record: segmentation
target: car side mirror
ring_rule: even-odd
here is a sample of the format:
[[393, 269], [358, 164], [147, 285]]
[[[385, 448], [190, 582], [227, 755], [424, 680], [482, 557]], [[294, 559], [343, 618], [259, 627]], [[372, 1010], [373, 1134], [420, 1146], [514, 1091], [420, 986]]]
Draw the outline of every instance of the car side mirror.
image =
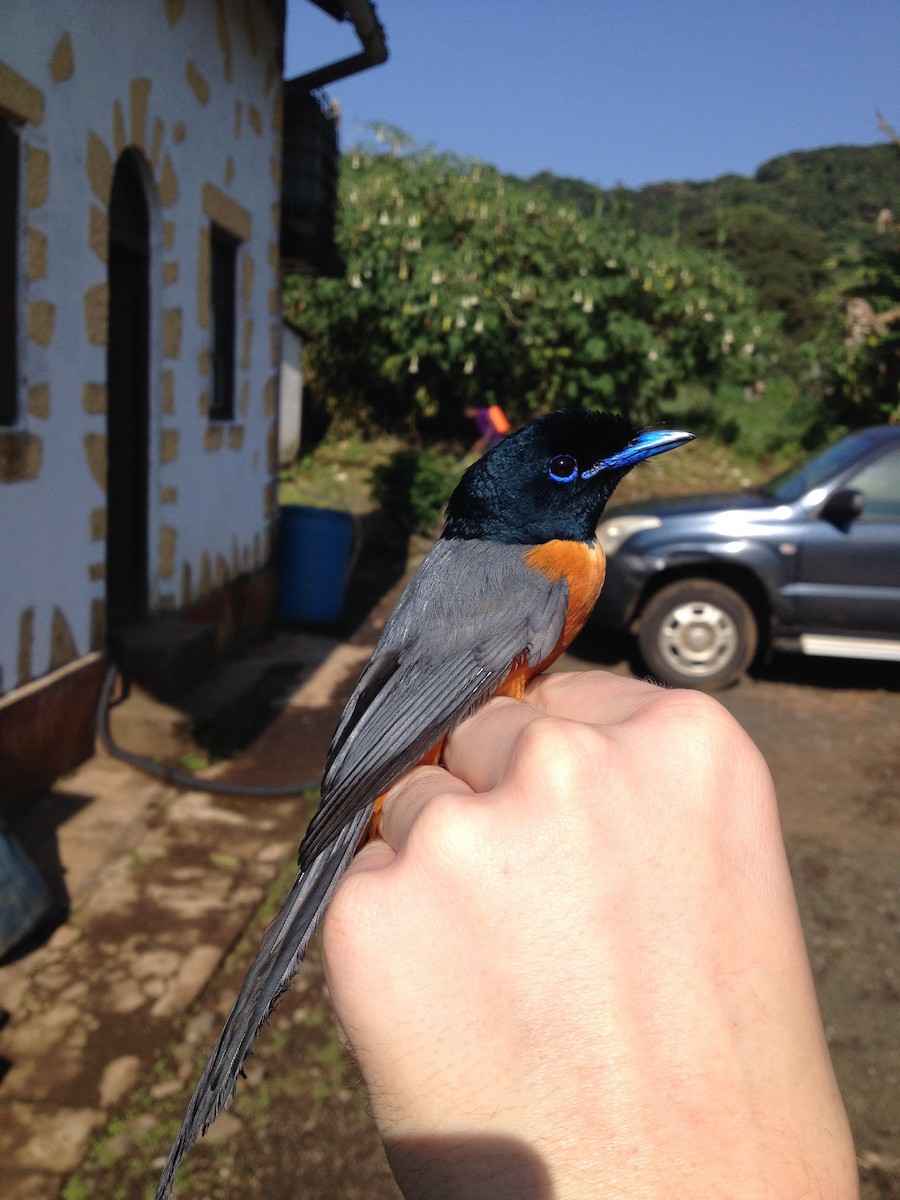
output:
[[849, 488], [839, 490], [831, 495], [820, 510], [820, 517], [828, 521], [840, 529], [845, 530], [860, 516], [863, 510], [864, 500], [863, 494], [856, 489]]

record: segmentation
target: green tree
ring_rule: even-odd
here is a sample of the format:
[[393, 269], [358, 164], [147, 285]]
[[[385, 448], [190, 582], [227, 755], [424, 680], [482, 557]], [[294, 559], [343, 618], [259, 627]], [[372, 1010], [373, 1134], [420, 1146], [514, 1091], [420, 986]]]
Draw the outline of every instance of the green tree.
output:
[[867, 255], [852, 281], [844, 285], [839, 311], [842, 321], [832, 321], [830, 342], [823, 352], [830, 364], [827, 380], [828, 402], [836, 418], [849, 425], [900, 420], [900, 224], [886, 209], [879, 220], [882, 248]]
[[778, 349], [773, 320], [760, 314], [745, 280], [729, 262], [640, 235], [620, 222], [609, 223], [599, 211], [588, 215], [535, 189], [503, 178], [491, 167], [424, 150], [408, 150], [396, 136], [390, 153], [355, 150], [343, 157], [338, 240], [348, 270], [343, 280], [289, 278], [285, 291], [287, 313], [307, 335], [309, 385], [320, 403], [359, 422], [387, 428], [452, 429], [465, 403], [501, 403], [513, 419], [565, 405], [613, 407], [643, 422], [685, 378], [751, 380], [764, 373]]
[[807, 340], [817, 332], [824, 317], [816, 298], [826, 279], [825, 248], [817, 234], [756, 204], [709, 211], [685, 227], [683, 233], [685, 240], [701, 249], [719, 252], [741, 270], [755, 291], [759, 304], [764, 308], [782, 314], [784, 332], [795, 341]]
[[[855, 276], [845, 281], [840, 295], [843, 311], [843, 339], [835, 336], [823, 355], [831, 365], [826, 379], [827, 394], [831, 410], [849, 425], [856, 425], [886, 420], [900, 422], [900, 223], [891, 209], [882, 206], [873, 224], [878, 243], [864, 258]], [[890, 155], [895, 170], [900, 170], [900, 135], [882, 115], [878, 114], [879, 124], [890, 142], [882, 149]]]

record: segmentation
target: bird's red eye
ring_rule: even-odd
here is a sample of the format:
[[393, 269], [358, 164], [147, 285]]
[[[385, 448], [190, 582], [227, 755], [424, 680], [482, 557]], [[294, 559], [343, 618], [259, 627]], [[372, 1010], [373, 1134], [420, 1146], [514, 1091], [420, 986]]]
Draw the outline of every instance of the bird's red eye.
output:
[[555, 456], [549, 461], [547, 470], [551, 479], [560, 483], [570, 483], [578, 476], [578, 464], [574, 457], [564, 454]]

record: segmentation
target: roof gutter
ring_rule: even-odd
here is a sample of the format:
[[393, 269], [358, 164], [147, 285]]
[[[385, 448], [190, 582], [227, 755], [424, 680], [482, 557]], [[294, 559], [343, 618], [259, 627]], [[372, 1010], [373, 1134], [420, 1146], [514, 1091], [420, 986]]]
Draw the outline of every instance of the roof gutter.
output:
[[388, 57], [385, 31], [378, 20], [373, 0], [311, 0], [320, 8], [338, 21], [351, 21], [361, 45], [361, 52], [284, 81], [286, 93], [311, 91], [385, 62]]

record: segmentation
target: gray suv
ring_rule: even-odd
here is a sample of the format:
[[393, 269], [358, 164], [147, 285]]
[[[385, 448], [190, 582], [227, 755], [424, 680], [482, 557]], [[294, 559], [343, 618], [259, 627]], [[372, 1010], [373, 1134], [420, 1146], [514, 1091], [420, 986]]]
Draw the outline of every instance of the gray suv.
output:
[[854, 432], [805, 463], [782, 474], [764, 486], [734, 495], [700, 495], [653, 500], [608, 509], [597, 531], [608, 558], [607, 578], [593, 619], [612, 630], [635, 629], [643, 662], [651, 676], [678, 686], [714, 688], [732, 683], [758, 655], [779, 649], [813, 655], [900, 661], [900, 426], [880, 426]]

